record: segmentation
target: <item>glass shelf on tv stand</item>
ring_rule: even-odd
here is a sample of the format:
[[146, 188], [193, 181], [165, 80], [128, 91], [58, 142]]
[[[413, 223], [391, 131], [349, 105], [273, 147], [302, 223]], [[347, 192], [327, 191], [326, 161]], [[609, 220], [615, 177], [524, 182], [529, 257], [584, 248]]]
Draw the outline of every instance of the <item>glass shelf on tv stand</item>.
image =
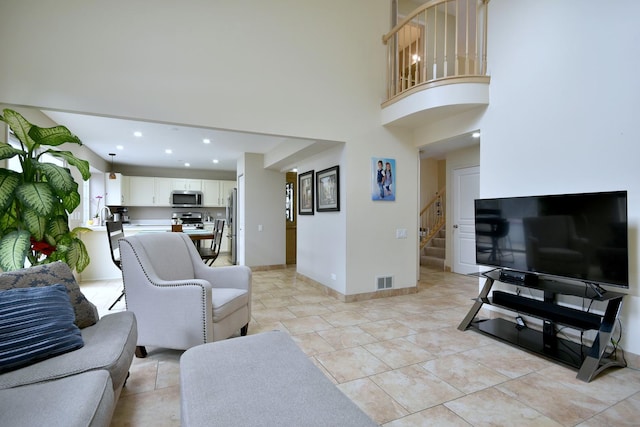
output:
[[[483, 288], [458, 328], [461, 332], [470, 328], [536, 354], [578, 369], [577, 378], [588, 383], [600, 372], [610, 367], [617, 366], [622, 367], [627, 366], [625, 362], [607, 358], [605, 353], [619, 315], [624, 294], [610, 291], [601, 294], [585, 284], [567, 282], [557, 279], [540, 278], [534, 283], [500, 281], [500, 269], [478, 274], [486, 278]], [[562, 311], [570, 317], [561, 324], [575, 329], [584, 330], [577, 320], [573, 326], [570, 316], [578, 310], [565, 308], [556, 304], [556, 295], [569, 295], [596, 301], [607, 302], [604, 314], [600, 315], [601, 321], [596, 336], [591, 347], [557, 337], [553, 312]], [[518, 313], [532, 316], [543, 320], [543, 331], [538, 331], [527, 327], [518, 328], [516, 324], [502, 318], [488, 319], [480, 319], [476, 317], [484, 303], [493, 305], [489, 294], [495, 281], [518, 287], [525, 287], [544, 291], [544, 301], [535, 300], [531, 304], [531, 313], [527, 313], [527, 301], [533, 301], [525, 296], [516, 295], [517, 308], [501, 305], [496, 306]], [[550, 311], [545, 314], [545, 307]]]

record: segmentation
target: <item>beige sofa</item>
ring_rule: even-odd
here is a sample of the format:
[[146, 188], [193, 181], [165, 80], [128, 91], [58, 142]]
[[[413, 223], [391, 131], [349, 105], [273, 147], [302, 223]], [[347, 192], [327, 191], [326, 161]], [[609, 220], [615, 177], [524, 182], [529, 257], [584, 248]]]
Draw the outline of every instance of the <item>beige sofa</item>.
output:
[[76, 324], [80, 331], [83, 343], [81, 348], [47, 358], [17, 369], [4, 370], [0, 377], [0, 425], [16, 427], [23, 426], [109, 426], [113, 412], [122, 388], [128, 376], [128, 372], [133, 358], [137, 336], [136, 320], [133, 313], [125, 312], [110, 314], [99, 319], [96, 307], [83, 296], [68, 266], [60, 262], [0, 274], [0, 291], [18, 288], [31, 288], [61, 284], [65, 286], [70, 299]]

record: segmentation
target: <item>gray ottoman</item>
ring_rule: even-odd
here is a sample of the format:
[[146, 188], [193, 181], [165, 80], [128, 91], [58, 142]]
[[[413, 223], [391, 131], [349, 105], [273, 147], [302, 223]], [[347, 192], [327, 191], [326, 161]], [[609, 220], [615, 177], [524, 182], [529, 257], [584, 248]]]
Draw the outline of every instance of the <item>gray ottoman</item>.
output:
[[289, 426], [295, 427], [328, 426], [373, 426], [377, 425], [332, 383], [307, 357], [286, 333], [275, 331], [196, 346], [186, 351], [180, 359], [181, 405], [181, 415], [182, 427], [195, 426]]

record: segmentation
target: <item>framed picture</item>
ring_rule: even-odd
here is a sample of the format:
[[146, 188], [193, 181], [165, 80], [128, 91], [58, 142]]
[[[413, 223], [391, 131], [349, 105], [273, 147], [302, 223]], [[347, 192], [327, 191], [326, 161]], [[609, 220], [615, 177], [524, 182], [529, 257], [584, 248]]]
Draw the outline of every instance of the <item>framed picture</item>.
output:
[[316, 209], [318, 212], [339, 211], [340, 207], [339, 202], [340, 198], [339, 191], [339, 166], [335, 166], [330, 168], [319, 171], [316, 175]]
[[395, 194], [397, 186], [396, 179], [396, 172], [395, 159], [375, 157], [371, 161], [371, 180], [372, 186], [371, 199], [374, 201], [395, 201]]
[[298, 193], [299, 215], [314, 215], [314, 170], [312, 170], [298, 175]]

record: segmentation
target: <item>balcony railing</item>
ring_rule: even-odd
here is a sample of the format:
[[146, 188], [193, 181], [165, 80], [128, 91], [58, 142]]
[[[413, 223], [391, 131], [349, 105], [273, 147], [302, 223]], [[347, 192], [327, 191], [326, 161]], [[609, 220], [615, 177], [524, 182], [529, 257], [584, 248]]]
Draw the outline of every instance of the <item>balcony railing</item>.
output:
[[387, 45], [388, 55], [387, 86], [387, 102], [418, 87], [429, 87], [434, 85], [450, 83], [461, 78], [471, 81], [476, 77], [486, 76], [486, 39], [488, 4], [489, 0], [433, 0], [417, 8], [394, 27], [390, 32], [383, 36], [383, 42]]

